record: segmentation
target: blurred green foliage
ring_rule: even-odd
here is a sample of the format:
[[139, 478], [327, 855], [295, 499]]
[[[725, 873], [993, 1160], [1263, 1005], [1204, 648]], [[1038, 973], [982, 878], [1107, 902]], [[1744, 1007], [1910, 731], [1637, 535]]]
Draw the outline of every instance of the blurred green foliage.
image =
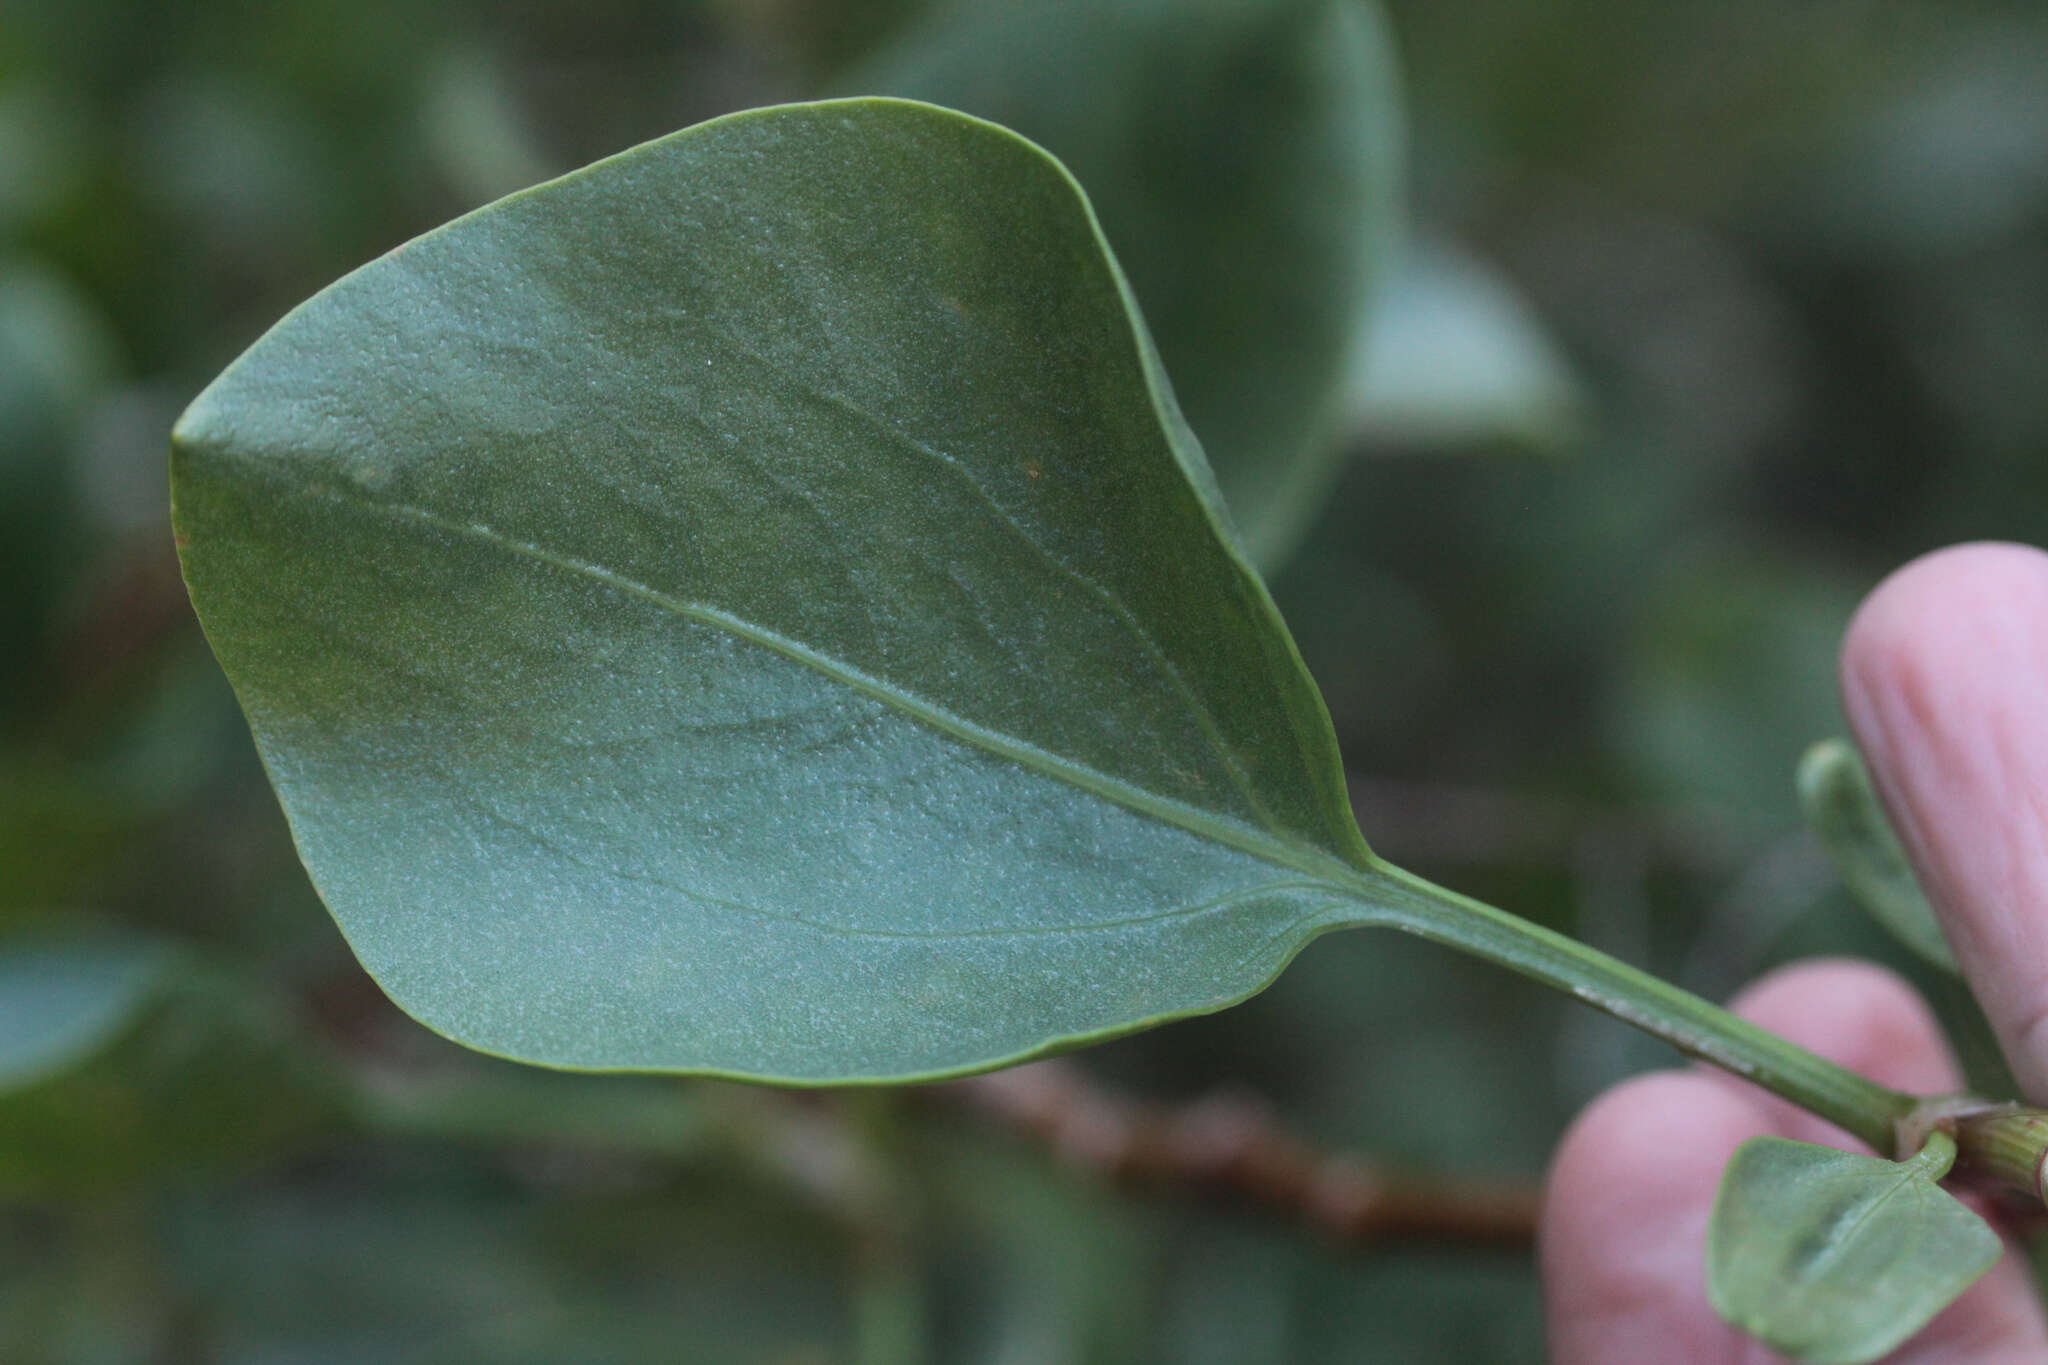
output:
[[[216, 984], [86, 1028], [97, 1096], [133, 1117], [148, 1100], [228, 1092], [247, 1110], [228, 1151], [171, 1145], [87, 1191], [0, 1162], [0, 1358], [11, 1362], [302, 1361], [942, 1361], [1538, 1361], [1541, 1325], [1526, 1257], [1395, 1245], [1344, 1249], [1258, 1209], [1122, 1188], [949, 1105], [800, 1099], [656, 1080], [520, 1079], [427, 1037], [366, 985], [305, 881], [231, 701], [183, 604], [164, 506], [164, 433], [188, 397], [284, 310], [343, 271], [498, 193], [722, 111], [840, 88], [925, 23], [918, 0], [635, 0], [593, 4], [13, 0], [0, 13], [0, 934], [0, 1054], [58, 1020], [48, 946], [147, 939], [250, 1006], [209, 1014]], [[1718, 996], [1791, 954], [1850, 950], [1886, 959], [1930, 990], [1987, 1087], [2002, 1083], [1967, 1001], [1850, 908], [1799, 821], [1790, 778], [1805, 743], [1837, 731], [1831, 656], [1856, 598], [1904, 557], [1959, 538], [2048, 535], [2048, 93], [2048, 14], [2017, 2], [1389, 0], [1408, 134], [1406, 259], [1372, 326], [1411, 316], [1361, 369], [1340, 431], [1352, 458], [1275, 589], [1337, 716], [1366, 833], [1386, 855]], [[1234, 1086], [1263, 1095], [1298, 1133], [1398, 1166], [1533, 1178], [1567, 1116], [1602, 1084], [1666, 1056], [1606, 1022], [1427, 945], [1357, 935], [1324, 942], [1250, 1005], [1085, 1054], [1101, 1081], [1168, 1102]], [[81, 1161], [114, 1130], [81, 1116], [63, 1162]], [[1243, 280], [1285, 265], [1246, 252]], [[186, 1021], [149, 1042], [152, 1010]], [[20, 1098], [0, 1090], [0, 1139]]]

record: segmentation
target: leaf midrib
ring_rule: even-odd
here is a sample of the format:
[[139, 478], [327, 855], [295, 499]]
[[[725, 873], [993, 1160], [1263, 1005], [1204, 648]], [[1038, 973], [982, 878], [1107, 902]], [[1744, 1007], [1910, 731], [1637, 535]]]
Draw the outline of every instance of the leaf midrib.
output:
[[530, 825], [498, 809], [468, 788], [461, 775], [444, 761], [428, 755], [426, 761], [458, 791], [454, 797], [481, 819], [514, 831], [548, 855], [612, 880], [656, 886], [691, 901], [764, 923], [787, 924], [834, 937], [925, 942], [982, 939], [1032, 938], [1113, 932], [1196, 918], [1265, 896], [1297, 891], [1331, 893], [1331, 883], [1319, 877], [1283, 877], [1255, 882], [1197, 901], [1175, 904], [1165, 910], [1116, 918], [1040, 925], [1006, 925], [944, 930], [892, 930], [837, 924], [806, 915], [771, 909], [688, 885], [667, 876], [605, 864], [551, 838]]
[[1825, 1279], [1833, 1274], [1834, 1268], [1860, 1241], [1865, 1227], [1895, 1199], [1922, 1182], [1918, 1172], [1910, 1168], [1898, 1172], [1883, 1192], [1866, 1200], [1843, 1222], [1839, 1222], [1829, 1234], [1820, 1250], [1803, 1262], [1801, 1268], [1813, 1279]]
[[1312, 878], [1356, 900], [1360, 870], [1336, 854], [1158, 794], [1022, 740], [989, 729], [789, 637], [715, 607], [673, 596], [597, 563], [509, 536], [481, 522], [464, 522], [418, 505], [363, 496], [359, 491], [335, 484], [301, 484], [303, 494], [331, 499], [367, 513], [406, 520], [598, 583], [639, 599], [659, 609], [765, 648], [929, 727], [990, 754], [1157, 821]]
[[963, 465], [960, 459], [896, 427], [863, 405], [820, 385], [804, 374], [747, 344], [742, 338], [704, 318], [685, 315], [674, 320], [728, 348], [730, 352], [766, 369], [784, 389], [857, 421], [871, 435], [941, 469], [988, 513], [994, 522], [1053, 571], [1091, 596], [1136, 638], [1144, 652], [1181, 699], [1230, 780], [1250, 808], [1270, 827], [1278, 825], [1241, 764], [1228, 748], [1214, 714], [1121, 596], [1037, 540]]

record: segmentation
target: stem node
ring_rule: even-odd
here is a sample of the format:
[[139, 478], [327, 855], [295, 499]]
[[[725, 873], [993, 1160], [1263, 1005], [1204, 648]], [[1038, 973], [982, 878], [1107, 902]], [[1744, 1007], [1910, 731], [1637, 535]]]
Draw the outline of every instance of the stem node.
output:
[[1982, 1106], [1952, 1119], [1959, 1151], [1958, 1170], [1994, 1181], [2001, 1186], [2027, 1194], [2048, 1207], [2048, 1124], [2048, 1111], [2012, 1104]]

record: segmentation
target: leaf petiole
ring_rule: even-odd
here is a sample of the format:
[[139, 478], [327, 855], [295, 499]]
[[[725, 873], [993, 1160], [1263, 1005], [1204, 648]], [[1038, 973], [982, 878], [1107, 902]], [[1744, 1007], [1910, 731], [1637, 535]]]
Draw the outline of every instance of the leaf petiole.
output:
[[1354, 892], [1369, 908], [1345, 926], [1395, 928], [1475, 955], [1566, 993], [1697, 1058], [1754, 1083], [1853, 1134], [1877, 1153], [1902, 1160], [1916, 1156], [1936, 1132], [1953, 1137], [1961, 1170], [2048, 1203], [2048, 1112], [1964, 1096], [1919, 1098], [1881, 1086], [1642, 970], [1562, 935], [1374, 858], [1371, 869], [1357, 874]]
[[1464, 951], [1556, 988], [1693, 1056], [1749, 1081], [1841, 1127], [1880, 1153], [1897, 1154], [1899, 1124], [1918, 1107], [1915, 1097], [1876, 1084], [1650, 974], [1570, 938], [1376, 859], [1372, 870], [1359, 874], [1361, 899], [1369, 900], [1372, 909], [1351, 922], [1359, 927], [1391, 927]]

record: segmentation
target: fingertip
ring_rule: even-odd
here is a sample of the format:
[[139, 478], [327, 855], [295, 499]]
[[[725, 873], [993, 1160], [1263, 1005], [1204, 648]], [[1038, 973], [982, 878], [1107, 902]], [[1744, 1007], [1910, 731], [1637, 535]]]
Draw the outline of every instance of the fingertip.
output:
[[2038, 669], [2048, 640], [2048, 552], [2010, 543], [1971, 543], [1928, 553], [1893, 572], [1865, 599], [1846, 631], [1841, 657], [1840, 686], [1846, 713], [1876, 782], [1909, 845], [1921, 853], [1933, 852], [1923, 815], [1941, 815], [1958, 777], [1968, 784], [1984, 731], [1985, 702], [1995, 700], [2019, 663], [2021, 676]]
[[1926, 663], [1950, 655], [1954, 632], [1978, 630], [1976, 606], [1998, 609], [2048, 602], [2048, 551], [2010, 542], [1974, 542], [1944, 548], [1919, 557], [1894, 571], [1866, 597], [1845, 634], [1841, 671], [1842, 690], [1854, 713], [1858, 702], [1924, 676]]
[[1994, 721], [2004, 721], [2015, 686], [2030, 701], [2048, 658], [2048, 552], [2019, 544], [1986, 542], [1954, 546], [1922, 556], [1893, 572], [1869, 594], [1846, 629], [1839, 679], [1846, 712], [1878, 786], [1909, 844], [1920, 843], [1922, 816], [1940, 816], [1951, 803], [1941, 800], [1985, 776], [1978, 770], [1996, 738]]

